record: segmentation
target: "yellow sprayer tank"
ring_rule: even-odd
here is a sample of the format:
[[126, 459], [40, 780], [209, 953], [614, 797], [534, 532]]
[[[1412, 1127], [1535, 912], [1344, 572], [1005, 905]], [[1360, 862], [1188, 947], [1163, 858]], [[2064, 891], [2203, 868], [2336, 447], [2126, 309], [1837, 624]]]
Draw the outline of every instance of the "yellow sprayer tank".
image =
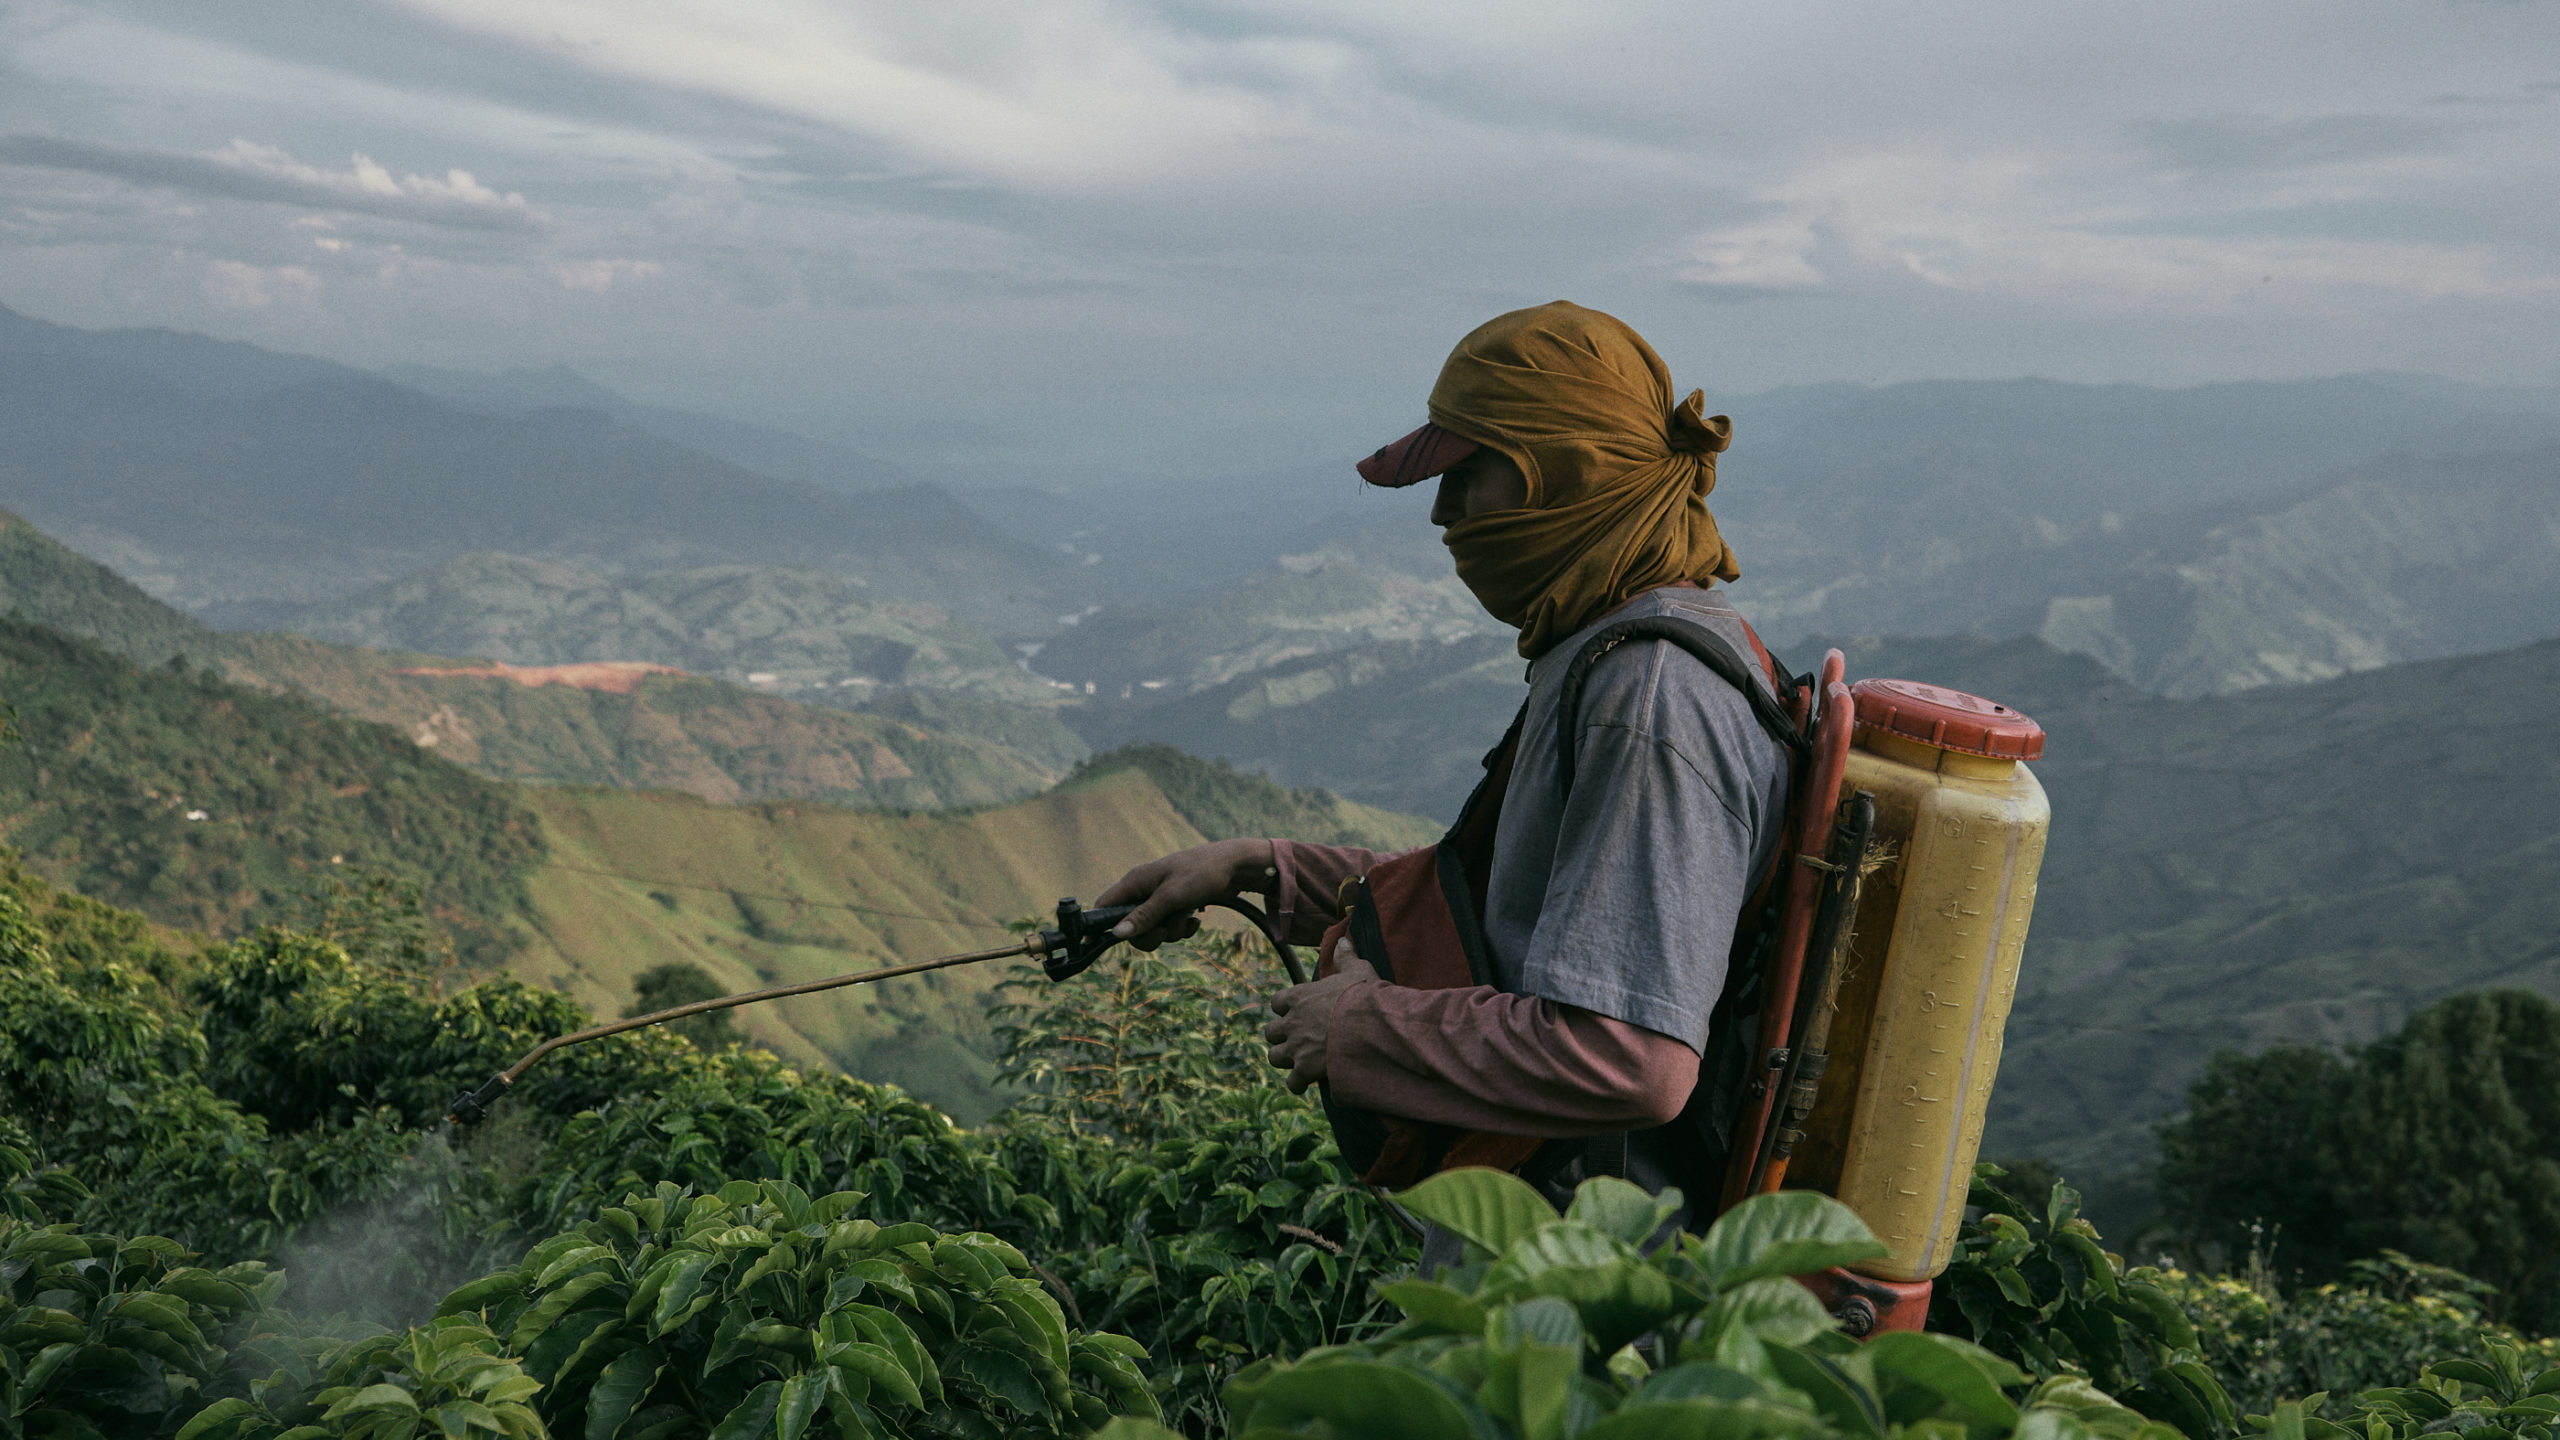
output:
[[1942, 1272], [1956, 1241], [2009, 1015], [2048, 830], [2048, 801], [2025, 762], [2042, 754], [2041, 727], [2005, 706], [1944, 688], [1897, 680], [1866, 680], [1853, 687], [1857, 723], [1841, 796], [1864, 789], [1876, 798], [1878, 867], [1867, 877], [1856, 913], [1854, 939], [1830, 1038], [1830, 1066], [1787, 1179], [1791, 1187], [1825, 1190], [1857, 1211], [1892, 1252], [1851, 1268], [1885, 1280], [1918, 1281]]

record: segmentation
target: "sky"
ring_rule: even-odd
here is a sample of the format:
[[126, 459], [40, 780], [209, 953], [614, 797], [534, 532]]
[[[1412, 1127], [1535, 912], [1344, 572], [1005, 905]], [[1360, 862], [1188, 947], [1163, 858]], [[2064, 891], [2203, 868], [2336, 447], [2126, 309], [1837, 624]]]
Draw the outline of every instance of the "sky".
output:
[[1942, 1], [1936, 4], [1313, 0], [380, 0], [0, 1], [0, 304], [61, 324], [182, 328], [365, 365], [569, 366], [636, 397], [788, 426], [952, 473], [1074, 471], [1127, 459], [1256, 473], [1332, 450], [1361, 454], [1411, 425], [1448, 346], [1492, 313], [1562, 297], [1619, 313], [1658, 345], [1679, 381], [1725, 397], [1807, 382], [2028, 376], [2161, 385], [2400, 369], [2489, 383], [2560, 384], [2560, 0]]

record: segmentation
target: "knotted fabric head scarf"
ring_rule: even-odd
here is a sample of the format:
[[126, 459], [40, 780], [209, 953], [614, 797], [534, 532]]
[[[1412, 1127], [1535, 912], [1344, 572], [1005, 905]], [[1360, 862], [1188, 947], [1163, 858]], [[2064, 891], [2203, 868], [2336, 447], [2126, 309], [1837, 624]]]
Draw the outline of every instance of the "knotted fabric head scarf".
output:
[[1634, 595], [1678, 581], [1734, 580], [1739, 570], [1705, 501], [1716, 480], [1715, 457], [1730, 441], [1729, 419], [1705, 416], [1702, 391], [1675, 402], [1666, 364], [1634, 330], [1609, 315], [1561, 301], [1498, 316], [1462, 339], [1446, 362], [1428, 402], [1431, 422], [1512, 458], [1528, 480], [1527, 506], [1461, 520], [1443, 532], [1460, 578], [1495, 617], [1520, 629], [1519, 653], [1532, 659]]

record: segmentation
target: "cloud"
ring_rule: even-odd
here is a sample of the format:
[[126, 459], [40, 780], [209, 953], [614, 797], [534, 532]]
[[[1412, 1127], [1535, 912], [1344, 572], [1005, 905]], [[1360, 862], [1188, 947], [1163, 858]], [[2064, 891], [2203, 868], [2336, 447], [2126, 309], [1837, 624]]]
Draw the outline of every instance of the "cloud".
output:
[[2160, 159], [2176, 169], [2204, 173], [2281, 172], [2450, 152], [2469, 126], [2437, 119], [2379, 114], [2340, 113], [2286, 118], [2267, 115], [2228, 115], [2151, 121], [2135, 126], [2135, 132]]
[[201, 154], [24, 133], [0, 136], [0, 163], [78, 171], [214, 197], [273, 203], [474, 230], [523, 232], [541, 229], [547, 221], [517, 193], [500, 194], [476, 180], [469, 171], [451, 169], [441, 178], [417, 175], [396, 176], [363, 154], [352, 155], [349, 169], [334, 172], [300, 162], [279, 148], [238, 139], [218, 150]]
[[458, 28], [536, 50], [591, 73], [727, 100], [878, 142], [916, 162], [1041, 190], [1127, 181], [1241, 140], [1311, 129], [1310, 103], [1353, 87], [1368, 67], [1359, 49], [1328, 37], [1265, 30], [1215, 38], [1187, 30], [1141, 6], [1102, 0], [951, 0], [929, 7], [846, 7], [799, 0], [562, 0], [536, 7], [513, 0], [401, 0], [409, 10]]
[[203, 275], [203, 290], [208, 301], [220, 310], [264, 310], [281, 302], [298, 303], [314, 300], [322, 289], [319, 277], [300, 266], [260, 267], [226, 259], [213, 259], [206, 264]]
[[659, 262], [621, 258], [600, 258], [557, 264], [551, 267], [551, 274], [564, 288], [598, 294], [605, 293], [618, 283], [657, 276], [665, 269]]
[[2086, 153], [1985, 150], [1963, 153], [1884, 151], [1813, 165], [1764, 197], [1776, 212], [1741, 224], [1703, 230], [1689, 244], [1679, 280], [1711, 289], [1770, 291], [1853, 285], [1870, 298], [1899, 285], [2022, 301], [2076, 313], [2201, 313], [2282, 294], [2289, 303], [2311, 293], [2486, 300], [2560, 295], [2560, 256], [2479, 241], [2288, 232], [2282, 206], [2250, 191], [2181, 214], [2172, 196], [2148, 192], [2117, 169], [2091, 166]]
[[1706, 286], [1748, 291], [1805, 289], [1823, 284], [1826, 276], [1808, 258], [1819, 242], [1811, 215], [1801, 215], [1709, 230], [1689, 243], [1689, 261], [1676, 272], [1682, 281]]

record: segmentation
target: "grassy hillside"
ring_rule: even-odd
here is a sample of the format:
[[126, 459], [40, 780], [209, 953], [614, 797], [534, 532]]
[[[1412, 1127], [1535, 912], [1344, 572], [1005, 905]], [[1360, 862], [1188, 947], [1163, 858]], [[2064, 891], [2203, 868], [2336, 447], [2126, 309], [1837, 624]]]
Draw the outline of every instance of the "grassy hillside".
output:
[[0, 610], [88, 639], [147, 668], [179, 655], [241, 684], [301, 694], [345, 714], [395, 727], [418, 744], [490, 777], [530, 782], [623, 785], [679, 790], [717, 801], [785, 798], [909, 808], [999, 804], [1035, 792], [1058, 779], [1086, 750], [1047, 713], [976, 696], [939, 694], [874, 713], [811, 707], [714, 681], [677, 677], [654, 678], [629, 695], [557, 685], [530, 687], [494, 677], [402, 673], [455, 665], [433, 657], [389, 655], [287, 635], [215, 632], [49, 537], [19, 517], [0, 511]]
[[1436, 841], [1446, 828], [1435, 821], [1357, 803], [1322, 789], [1287, 789], [1257, 774], [1239, 772], [1226, 762], [1204, 760], [1167, 746], [1150, 744], [1129, 747], [1090, 759], [1079, 766], [1061, 789], [1075, 790], [1130, 769], [1145, 774], [1191, 824], [1208, 837], [1281, 836], [1321, 843], [1359, 845], [1382, 850], [1404, 849]]
[[[527, 792], [553, 849], [532, 883], [536, 936], [513, 962], [516, 972], [608, 1015], [629, 1006], [633, 976], [655, 964], [690, 960], [735, 989], [787, 983], [903, 960], [1006, 943], [1009, 920], [1046, 913], [1066, 893], [1090, 897], [1132, 863], [1203, 839], [1143, 775], [1132, 771], [1003, 809], [964, 816], [905, 816], [786, 804], [720, 808], [686, 797], [584, 788]], [[989, 964], [753, 1007], [738, 1016], [744, 1033], [788, 1056], [899, 1083], [965, 1119], [994, 1109], [984, 997], [1010, 967]]]
[[389, 727], [321, 714], [297, 698], [268, 694], [171, 667], [146, 670], [83, 641], [15, 619], [0, 619], [0, 693], [15, 709], [20, 740], [0, 753], [0, 838], [21, 849], [30, 870], [83, 894], [142, 911], [164, 925], [227, 933], [285, 915], [317, 878], [340, 864], [371, 866], [419, 884], [467, 957], [489, 964], [507, 952], [530, 866], [542, 852], [537, 823], [509, 788], [438, 760]]
[[[23, 848], [28, 869], [50, 881], [139, 910], [162, 924], [225, 936], [280, 917], [337, 865], [371, 866], [416, 883], [471, 961], [508, 965], [609, 1015], [626, 1008], [637, 973], [667, 961], [690, 961], [741, 989], [1001, 941], [1011, 920], [1048, 911], [1061, 894], [1092, 895], [1132, 863], [1209, 838], [1277, 833], [1395, 848], [1429, 838], [1437, 827], [1158, 750], [1108, 758], [1051, 793], [1007, 807], [934, 815], [794, 802], [726, 806], [666, 790], [520, 788], [476, 776], [446, 758], [476, 733], [448, 676], [423, 747], [393, 728], [323, 713], [293, 694], [261, 691], [173, 667], [146, 670], [77, 639], [16, 619], [0, 619], [0, 691], [15, 707], [22, 740], [0, 754], [0, 839]], [[787, 1055], [905, 1084], [966, 1117], [986, 1114], [989, 1037], [980, 1000], [1000, 975], [992, 970], [808, 1000], [746, 1017], [746, 1031]], [[832, 726], [906, 728], [659, 676], [627, 696], [480, 679], [478, 703], [507, 722], [497, 731], [629, 758], [632, 747], [599, 726], [619, 705], [637, 733], [704, 693], [719, 717], [768, 711], [805, 737]], [[383, 656], [357, 663], [318, 642], [272, 636], [260, 652], [286, 684], [295, 662], [367, 679], [378, 705], [422, 702]], [[754, 773], [745, 752], [719, 753], [697, 726], [691, 738], [718, 765], [697, 780]], [[878, 738], [843, 765], [899, 761]], [[954, 778], [916, 771], [910, 780], [956, 794]], [[964, 744], [923, 735], [926, 756]]]
[[[1098, 758], [1053, 792], [1009, 807], [963, 815], [896, 815], [796, 804], [715, 807], [687, 797], [585, 788], [526, 791], [542, 819], [550, 856], [532, 880], [534, 938], [513, 962], [516, 972], [609, 1014], [628, 1006], [634, 976], [656, 964], [689, 960], [739, 990], [1003, 943], [1009, 921], [1051, 913], [1060, 895], [1094, 896], [1131, 864], [1208, 839], [1277, 834], [1396, 850], [1437, 837], [1436, 824], [1270, 783], [1154, 746]], [[992, 1045], [982, 1001], [1006, 968], [988, 965], [791, 1000], [741, 1012], [741, 1028], [780, 1053], [899, 1083], [965, 1119], [989, 1114]]]
[[2117, 1221], [2140, 1213], [2149, 1122], [2171, 1110], [2213, 1049], [2283, 1039], [2357, 1043], [2389, 1032], [2422, 1006], [2458, 990], [2513, 984], [2560, 996], [2560, 750], [2549, 741], [2549, 716], [2560, 703], [2560, 641], [2487, 655], [2391, 667], [2327, 682], [2187, 703], [2143, 697], [2089, 660], [2028, 641], [1854, 642], [1852, 675], [1894, 674], [1957, 685], [2025, 708], [2049, 730], [2047, 757], [2036, 766], [2056, 816], [1988, 1141], [1994, 1152], [2043, 1154], [2086, 1183]]
[[234, 676], [302, 693], [344, 712], [398, 726], [415, 741], [487, 776], [533, 783], [594, 784], [678, 790], [717, 802], [793, 798], [839, 804], [923, 809], [1005, 803], [1053, 784], [1062, 770], [995, 742], [953, 735], [883, 716], [815, 707], [709, 680], [677, 675], [651, 675], [629, 694], [552, 684], [531, 686], [494, 676], [401, 673], [455, 664], [429, 657], [391, 656], [283, 635], [222, 636], [225, 667]]
[[68, 549], [18, 515], [0, 509], [0, 614], [12, 614], [87, 640], [149, 668], [181, 655], [197, 666], [215, 663], [221, 646], [216, 633], [193, 618], [158, 601], [110, 569]]

